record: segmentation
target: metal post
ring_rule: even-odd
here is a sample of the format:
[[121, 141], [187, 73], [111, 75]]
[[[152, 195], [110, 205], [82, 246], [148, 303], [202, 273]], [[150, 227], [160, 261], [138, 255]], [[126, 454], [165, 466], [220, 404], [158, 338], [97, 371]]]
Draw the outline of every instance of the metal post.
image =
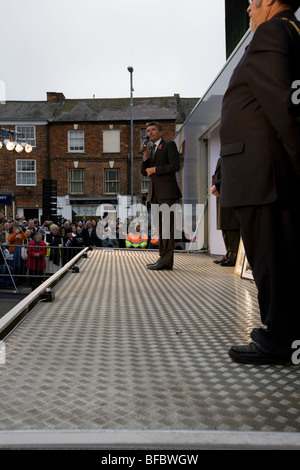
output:
[[130, 115], [131, 135], [130, 153], [131, 157], [131, 208], [133, 205], [133, 90], [134, 92], [133, 85], [133, 67], [129, 66], [128, 70], [130, 73]]

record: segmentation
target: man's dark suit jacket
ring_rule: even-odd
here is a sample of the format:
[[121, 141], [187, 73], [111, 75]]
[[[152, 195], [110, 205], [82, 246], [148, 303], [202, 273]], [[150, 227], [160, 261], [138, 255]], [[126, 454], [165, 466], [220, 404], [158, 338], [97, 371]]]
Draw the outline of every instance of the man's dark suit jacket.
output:
[[[296, 120], [300, 115], [300, 105], [292, 104], [292, 95], [296, 90], [291, 88], [294, 81], [300, 80], [300, 47], [299, 22], [291, 11], [285, 11], [258, 27], [248, 48], [233, 73], [226, 93], [223, 99], [220, 133], [221, 145], [221, 178], [220, 201], [222, 206], [227, 207], [268, 204], [280, 200], [288, 202], [295, 198], [299, 200], [300, 165], [300, 122]], [[294, 24], [282, 18], [290, 19]]]
[[[231, 207], [221, 207], [220, 204], [219, 197], [216, 197], [217, 217], [217, 229], [224, 231], [234, 231], [240, 229], [240, 225], [237, 219], [235, 209]], [[221, 158], [219, 158], [216, 167], [215, 172], [212, 176], [212, 184], [219, 188], [221, 183]]]
[[148, 202], [161, 204], [166, 201], [179, 200], [182, 196], [176, 180], [176, 173], [180, 168], [180, 156], [174, 141], [166, 141], [162, 139], [153, 157], [148, 158], [147, 160], [143, 160], [141, 171], [144, 176], [147, 176], [146, 169], [152, 167], [156, 167], [156, 172], [149, 177]]
[[84, 228], [81, 235], [82, 237], [84, 246], [101, 246], [100, 241], [97, 235], [96, 230], [97, 229], [93, 228], [90, 235], [88, 228]]

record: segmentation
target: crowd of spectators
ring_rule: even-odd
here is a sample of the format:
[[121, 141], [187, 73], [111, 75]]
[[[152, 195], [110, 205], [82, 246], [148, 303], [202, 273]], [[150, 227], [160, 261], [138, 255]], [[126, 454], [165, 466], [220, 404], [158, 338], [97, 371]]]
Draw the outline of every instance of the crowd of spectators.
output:
[[[137, 247], [136, 243], [131, 242], [140, 227], [140, 223], [132, 224], [130, 219], [125, 219], [123, 223], [118, 217], [114, 222], [104, 214], [104, 219], [84, 218], [75, 223], [70, 220], [62, 220], [61, 224], [55, 224], [50, 219], [41, 224], [37, 218], [26, 220], [24, 216], [6, 219], [5, 214], [0, 211], [0, 276], [7, 273], [9, 268], [17, 281], [24, 282], [24, 278], [29, 274], [31, 278], [41, 276], [45, 274], [52, 274], [64, 265], [84, 247], [95, 247], [128, 248]], [[152, 238], [143, 230], [143, 238], [140, 248], [158, 248], [157, 237]]]

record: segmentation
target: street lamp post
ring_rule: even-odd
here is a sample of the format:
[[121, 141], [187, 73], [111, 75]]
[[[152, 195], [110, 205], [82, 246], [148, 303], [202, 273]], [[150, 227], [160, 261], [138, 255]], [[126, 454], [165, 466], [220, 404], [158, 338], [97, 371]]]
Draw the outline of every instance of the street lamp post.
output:
[[132, 66], [130, 66], [126, 69], [129, 71], [130, 75], [130, 124], [131, 130], [130, 128], [131, 134], [130, 154], [131, 158], [131, 208], [133, 205], [133, 90], [134, 92], [133, 85], [133, 72], [134, 70]]

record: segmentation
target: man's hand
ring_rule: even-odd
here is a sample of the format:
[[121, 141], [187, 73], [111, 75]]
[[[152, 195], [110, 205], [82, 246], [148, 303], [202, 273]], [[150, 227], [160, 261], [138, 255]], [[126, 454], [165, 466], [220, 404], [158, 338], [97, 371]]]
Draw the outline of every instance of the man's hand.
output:
[[146, 171], [148, 176], [150, 176], [156, 172], [156, 167], [149, 167], [151, 168], [147, 168]]
[[[142, 145], [141, 150], [143, 155], [143, 159], [146, 160], [148, 157], [148, 152], [149, 144], [146, 144], [148, 145], [144, 148], [145, 143], [147, 142], [145, 140]], [[143, 147], [144, 149], [143, 151]]]
[[213, 185], [210, 189], [211, 194], [217, 197], [219, 197], [219, 193], [215, 185]]

